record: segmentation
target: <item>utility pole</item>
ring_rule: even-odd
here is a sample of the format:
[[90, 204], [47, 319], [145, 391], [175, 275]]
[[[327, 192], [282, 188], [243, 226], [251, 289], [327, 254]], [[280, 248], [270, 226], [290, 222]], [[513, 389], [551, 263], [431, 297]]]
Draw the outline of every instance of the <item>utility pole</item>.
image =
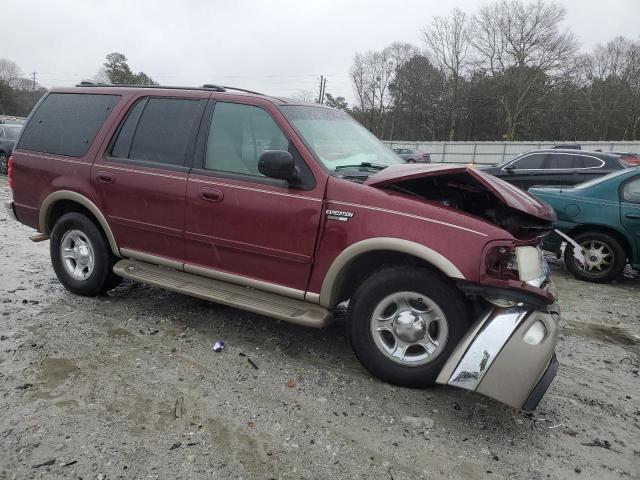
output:
[[325, 95], [326, 89], [327, 78], [325, 76], [323, 83], [322, 90], [321, 99], [320, 103], [323, 104], [324, 102]]
[[318, 103], [323, 104], [325, 95], [326, 86], [327, 78], [321, 75], [320, 78], [319, 92], [318, 99]]
[[323, 88], [324, 78], [321, 74], [320, 79], [320, 81], [318, 99], [318, 103], [322, 104], [323, 94]]
[[33, 80], [32, 85], [32, 107], [35, 106], [36, 101], [35, 98], [36, 82], [36, 78], [37, 72], [33, 71], [35, 72], [32, 72], [32, 76]]

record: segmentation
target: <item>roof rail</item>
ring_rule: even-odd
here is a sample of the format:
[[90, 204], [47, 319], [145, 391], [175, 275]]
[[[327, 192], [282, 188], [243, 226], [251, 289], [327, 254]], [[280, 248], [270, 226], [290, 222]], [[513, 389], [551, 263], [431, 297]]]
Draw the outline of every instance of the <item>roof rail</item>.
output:
[[223, 92], [228, 90], [232, 90], [256, 95], [265, 96], [262, 93], [254, 91], [236, 87], [228, 86], [222, 86], [220, 87], [216, 85], [209, 84], [205, 84], [202, 88], [208, 88], [215, 89], [219, 88], [223, 90], [217, 90]]
[[75, 86], [78, 87], [93, 87], [138, 88], [172, 89], [193, 90], [212, 90], [218, 92], [226, 92], [230, 90], [238, 91], [251, 94], [264, 96], [264, 94], [257, 92], [240, 88], [228, 86], [221, 86], [213, 84], [205, 84], [200, 87], [187, 87], [175, 86], [153, 85], [142, 85], [120, 84], [113, 84], [105, 83], [89, 80], [83, 80]]

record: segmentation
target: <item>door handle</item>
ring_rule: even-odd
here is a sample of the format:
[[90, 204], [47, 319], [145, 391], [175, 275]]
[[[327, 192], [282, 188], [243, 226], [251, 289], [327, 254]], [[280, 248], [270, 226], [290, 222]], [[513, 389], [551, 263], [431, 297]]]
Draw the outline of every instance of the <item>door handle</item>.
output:
[[110, 184], [115, 183], [115, 176], [112, 174], [108, 172], [98, 172], [96, 178], [97, 176], [97, 180], [103, 183], [108, 183]]
[[640, 220], [640, 214], [633, 214], [629, 213], [624, 216], [627, 218], [636, 220]]
[[219, 202], [223, 200], [224, 196], [223, 192], [217, 189], [207, 188], [202, 188], [200, 192], [200, 197], [204, 200], [212, 202]]

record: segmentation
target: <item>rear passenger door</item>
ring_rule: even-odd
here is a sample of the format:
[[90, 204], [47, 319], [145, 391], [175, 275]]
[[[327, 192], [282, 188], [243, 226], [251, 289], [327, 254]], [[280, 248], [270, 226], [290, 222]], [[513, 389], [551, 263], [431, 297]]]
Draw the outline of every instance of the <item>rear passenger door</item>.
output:
[[[211, 104], [206, 114], [198, 144], [199, 153], [188, 181], [185, 235], [186, 239], [186, 261], [185, 270], [302, 299], [308, 283], [320, 220], [325, 185], [317, 185], [313, 174], [295, 146], [276, 119], [278, 112], [268, 105], [218, 101]], [[295, 157], [301, 183], [293, 188], [282, 181], [263, 176], [258, 169], [258, 161], [264, 150], [287, 150]]]
[[123, 255], [141, 258], [152, 256], [151, 260], [159, 263], [176, 262], [182, 263], [184, 259], [184, 223], [185, 195], [188, 173], [191, 166], [197, 132], [207, 99], [194, 97], [182, 98], [155, 96], [144, 96], [136, 99], [115, 133], [103, 156], [95, 161], [92, 170], [92, 186], [100, 208], [107, 217]]

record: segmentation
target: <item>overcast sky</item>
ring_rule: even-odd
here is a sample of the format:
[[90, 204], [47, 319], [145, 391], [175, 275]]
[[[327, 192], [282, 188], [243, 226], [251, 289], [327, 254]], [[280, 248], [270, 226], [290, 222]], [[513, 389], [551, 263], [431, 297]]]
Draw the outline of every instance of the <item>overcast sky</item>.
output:
[[[27, 75], [36, 70], [38, 82], [46, 86], [67, 86], [95, 75], [109, 52], [120, 52], [126, 55], [133, 70], [145, 72], [161, 84], [198, 85], [205, 83], [228, 84], [282, 96], [291, 96], [301, 89], [317, 91], [318, 78], [322, 73], [328, 77], [327, 92], [352, 98], [352, 88], [347, 74], [355, 52], [380, 49], [394, 41], [410, 42], [422, 48], [421, 29], [436, 15], [446, 15], [453, 6], [473, 13], [481, 2], [473, 0], [223, 0], [136, 0], [0, 0], [3, 22], [0, 37], [0, 57], [14, 60]], [[567, 11], [566, 23], [578, 37], [584, 50], [619, 35], [639, 39], [640, 0], [561, 0]]]

